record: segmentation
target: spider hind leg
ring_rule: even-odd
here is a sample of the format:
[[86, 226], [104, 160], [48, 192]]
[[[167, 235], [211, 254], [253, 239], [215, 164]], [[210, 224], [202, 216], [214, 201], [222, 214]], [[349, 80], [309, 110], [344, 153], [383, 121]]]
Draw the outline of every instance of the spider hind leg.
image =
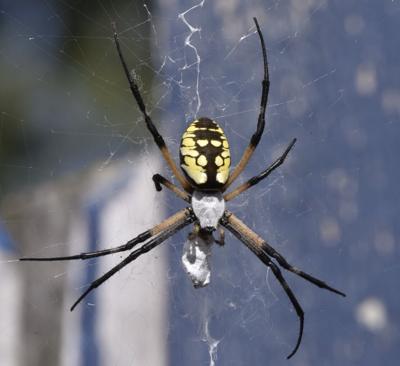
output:
[[345, 296], [343, 292], [335, 289], [324, 282], [290, 265], [282, 255], [281, 255], [233, 214], [226, 210], [223, 217], [221, 220], [221, 224], [226, 228], [255, 254], [264, 264], [270, 268], [289, 298], [298, 316], [300, 323], [298, 338], [294, 348], [287, 358], [291, 358], [297, 351], [300, 345], [302, 339], [304, 323], [304, 312], [292, 291], [283, 276], [279, 268], [271, 259], [272, 258], [276, 260], [284, 269], [296, 274], [317, 286], [323, 288], [340, 295]]

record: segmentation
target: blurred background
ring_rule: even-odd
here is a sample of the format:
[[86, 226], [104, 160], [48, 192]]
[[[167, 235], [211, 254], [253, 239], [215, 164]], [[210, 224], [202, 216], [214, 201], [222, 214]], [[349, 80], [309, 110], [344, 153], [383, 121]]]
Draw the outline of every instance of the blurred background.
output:
[[[99, 1], [87, 2], [67, 1], [0, 3], [0, 359], [0, 365], [288, 365], [395, 365], [400, 357], [399, 235], [398, 142], [400, 134], [400, 64], [398, 26], [400, 19], [400, 1], [278, 0], [240, 2], [232, 0]], [[256, 126], [261, 89], [262, 61], [260, 46], [251, 17], [257, 16], [267, 44], [271, 84], [265, 134], [241, 181], [259, 173], [279, 155], [294, 136], [299, 140], [284, 165], [272, 176], [231, 203], [228, 207], [295, 265], [348, 294], [345, 299], [318, 288], [289, 273], [283, 273], [307, 315], [302, 346], [290, 362], [285, 359], [295, 345], [299, 324], [288, 298], [266, 267], [229, 233], [224, 248], [213, 248], [211, 285], [203, 289], [194, 289], [180, 262], [187, 229], [117, 274], [70, 314], [69, 308], [89, 283], [120, 261], [124, 254], [89, 262], [15, 263], [20, 256], [55, 256], [120, 245], [184, 206], [170, 193], [155, 193], [150, 177], [157, 172], [172, 178], [153, 143], [128, 88], [112, 39], [111, 21], [116, 21], [126, 59], [137, 79], [148, 108], [176, 159], [181, 134], [190, 120], [203, 115], [218, 120], [230, 140], [234, 164], [238, 161]]]

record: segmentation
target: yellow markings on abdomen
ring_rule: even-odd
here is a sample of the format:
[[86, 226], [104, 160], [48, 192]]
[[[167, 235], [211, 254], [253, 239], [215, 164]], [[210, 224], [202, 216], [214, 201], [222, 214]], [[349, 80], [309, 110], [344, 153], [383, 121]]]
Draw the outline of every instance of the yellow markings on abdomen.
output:
[[181, 165], [181, 166], [185, 173], [197, 184], [205, 184], [207, 181], [207, 174], [203, 171], [199, 170], [197, 167], [193, 167], [182, 164]]
[[220, 147], [222, 143], [221, 140], [211, 140], [211, 145], [215, 146], [216, 147]]
[[204, 167], [206, 166], [208, 162], [206, 156], [204, 155], [200, 155], [197, 160], [197, 162], [200, 166]]
[[198, 151], [191, 148], [185, 147], [181, 147], [180, 150], [181, 155], [186, 156], [196, 157], [199, 156], [199, 152]]
[[215, 164], [219, 167], [223, 165], [224, 163], [224, 159], [219, 155], [217, 155], [215, 159]]
[[196, 144], [194, 139], [192, 138], [183, 138], [181, 144], [183, 146], [189, 147], [191, 146], [195, 146], [195, 144]]
[[185, 156], [184, 159], [184, 164], [181, 164], [181, 166], [188, 175], [196, 182], [198, 182], [198, 184], [202, 184], [206, 183], [207, 179], [207, 175], [204, 169], [199, 165], [197, 163], [195, 158], [189, 156]]
[[220, 190], [229, 178], [230, 156], [229, 145], [223, 131], [216, 122], [206, 118], [199, 118], [190, 124], [182, 136], [180, 151], [180, 160], [182, 169], [192, 185], [197, 189], [202, 190]]
[[225, 159], [223, 159], [223, 163], [219, 169], [217, 171], [216, 180], [224, 185], [229, 177], [230, 158], [229, 157]]
[[197, 128], [192, 122], [191, 126], [190, 124], [188, 128], [187, 128], [185, 133], [192, 132], [197, 130]]
[[200, 139], [202, 140], [196, 140], [196, 142], [200, 147], [204, 147], [208, 145], [209, 141], [210, 140], [204, 139]]

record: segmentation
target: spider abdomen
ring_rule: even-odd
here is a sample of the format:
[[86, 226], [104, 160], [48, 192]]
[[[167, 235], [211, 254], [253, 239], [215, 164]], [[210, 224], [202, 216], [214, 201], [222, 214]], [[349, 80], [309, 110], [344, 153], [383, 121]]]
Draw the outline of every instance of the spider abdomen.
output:
[[230, 153], [228, 141], [221, 127], [214, 121], [208, 118], [203, 117], [195, 120], [190, 124], [182, 136], [180, 148], [180, 162], [182, 170], [192, 185], [199, 190], [218, 190], [222, 188], [227, 181], [229, 176], [230, 160]]

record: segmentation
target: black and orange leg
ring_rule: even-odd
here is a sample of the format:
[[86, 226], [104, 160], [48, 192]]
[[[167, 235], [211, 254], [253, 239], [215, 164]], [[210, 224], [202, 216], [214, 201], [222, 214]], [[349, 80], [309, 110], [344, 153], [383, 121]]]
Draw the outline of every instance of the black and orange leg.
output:
[[155, 174], [152, 178], [156, 189], [159, 193], [162, 189], [162, 185], [163, 185], [174, 193], [179, 197], [186, 201], [186, 202], [190, 203], [191, 199], [191, 197], [188, 193], [181, 190], [175, 185], [171, 182], [159, 174]]
[[146, 125], [148, 129], [152, 135], [154, 140], [161, 152], [165, 160], [175, 176], [185, 191], [190, 191], [190, 185], [188, 181], [178, 169], [168, 149], [162, 136], [158, 131], [146, 109], [146, 107], [135, 80], [130, 73], [122, 52], [116, 27], [115, 23], [112, 24], [114, 31], [114, 39], [119, 57], [124, 70], [126, 76], [129, 83], [130, 89], [145, 120]]
[[265, 124], [265, 115], [268, 98], [270, 84], [268, 67], [267, 54], [264, 39], [260, 28], [257, 19], [253, 18], [256, 28], [261, 44], [263, 59], [264, 76], [262, 82], [262, 92], [260, 104], [260, 109], [258, 119], [256, 132], [252, 136], [249, 144], [243, 154], [241, 159], [238, 164], [233, 171], [224, 187], [225, 191], [241, 173], [243, 171], [257, 146], [262, 136], [264, 130]]
[[273, 258], [284, 268], [289, 271], [296, 274], [315, 285], [319, 287], [340, 295], [345, 297], [344, 293], [328, 285], [324, 282], [304, 272], [289, 264], [284, 257], [280, 254], [265, 241], [233, 214], [226, 210], [220, 223], [249, 248], [261, 261], [271, 269], [286, 293], [295, 309], [300, 321], [300, 327], [297, 341], [295, 347], [288, 357], [289, 358], [293, 356], [299, 348], [302, 338], [304, 323], [304, 313], [295, 296], [286, 282], [280, 271], [278, 266], [270, 259]]
[[137, 245], [159, 234], [164, 231], [169, 230], [187, 219], [194, 216], [191, 209], [187, 208], [179, 211], [152, 228], [142, 233], [133, 239], [122, 245], [112, 248], [90, 252], [81, 253], [76, 255], [52, 257], [25, 257], [18, 259], [21, 261], [53, 261], [76, 260], [86, 260], [92, 258], [113, 254], [129, 250], [133, 248]]
[[284, 257], [271, 246], [262, 238], [259, 236], [246, 225], [235, 215], [229, 211], [225, 211], [221, 224], [226, 227], [229, 226], [230, 231], [234, 230], [236, 234], [233, 235], [237, 236], [240, 235], [240, 240], [256, 248], [259, 252], [263, 252], [273, 258], [285, 269], [303, 278], [314, 285], [345, 297], [346, 295], [342, 292], [330, 286], [324, 282], [304, 272], [288, 263]]
[[279, 268], [262, 249], [259, 244], [250, 234], [250, 232], [256, 235], [240, 221], [240, 224], [231, 219], [233, 215], [230, 212], [226, 212], [222, 220], [221, 224], [225, 227], [254, 253], [266, 266], [270, 268], [287, 295], [293, 306], [299, 319], [299, 332], [295, 347], [287, 357], [289, 359], [296, 353], [301, 343], [304, 326], [304, 312], [296, 297], [283, 276]]
[[293, 147], [297, 139], [293, 139], [284, 152], [281, 156], [277, 159], [266, 169], [258, 175], [250, 179], [230, 192], [224, 195], [224, 200], [229, 201], [233, 199], [237, 196], [258, 183], [262, 180], [269, 176], [276, 168], [283, 164], [288, 154]]
[[148, 252], [165, 241], [171, 236], [180, 230], [194, 221], [194, 216], [189, 216], [184, 219], [179, 221], [172, 227], [168, 229], [163, 231], [157, 236], [147, 242], [141, 247], [137, 249], [131, 253], [122, 261], [117, 265], [100, 277], [91, 283], [89, 287], [75, 302], [72, 306], [70, 310], [73, 311], [76, 306], [92, 291], [98, 287], [119, 271], [124, 267], [136, 259], [143, 254]]

